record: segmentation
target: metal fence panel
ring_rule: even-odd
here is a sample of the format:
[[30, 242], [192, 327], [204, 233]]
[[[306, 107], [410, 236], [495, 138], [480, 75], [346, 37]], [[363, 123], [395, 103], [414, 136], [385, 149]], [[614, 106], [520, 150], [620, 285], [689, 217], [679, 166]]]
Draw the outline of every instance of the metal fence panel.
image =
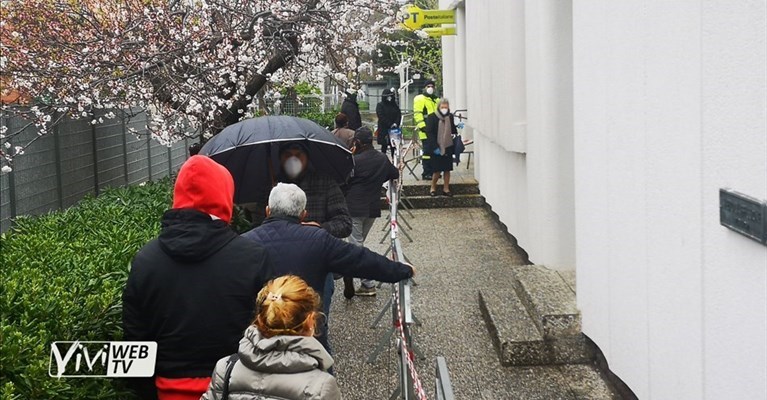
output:
[[187, 158], [188, 154], [188, 146], [187, 144], [188, 140], [183, 140], [175, 143], [171, 148], [171, 156], [172, 174], [176, 175], [181, 166]]
[[94, 194], [96, 178], [94, 167], [94, 159], [92, 135], [92, 125], [86, 120], [68, 120], [59, 125], [57, 132], [59, 139], [62, 187], [62, 207], [68, 207], [76, 203], [87, 194]]
[[0, 232], [3, 232], [10, 228], [11, 210], [10, 186], [9, 181], [10, 173], [0, 173]]
[[150, 141], [150, 147], [151, 179], [153, 180], [157, 180], [169, 176], [169, 148], [156, 141], [150, 139], [146, 139]]
[[128, 184], [137, 184], [149, 180], [148, 143], [146, 139], [146, 135], [139, 137], [131, 133], [130, 128], [134, 129], [138, 132], [146, 132], [146, 115], [142, 113], [132, 118], [125, 121], [126, 135], [126, 142], [128, 170]]
[[[28, 147], [23, 155], [15, 157], [12, 173], [0, 173], [0, 233], [10, 229], [12, 219], [20, 215], [36, 215], [71, 206], [88, 194], [96, 194], [105, 187], [139, 183], [159, 179], [177, 171], [186, 159], [189, 139], [182, 140], [168, 147], [150, 139], [146, 129], [146, 114], [140, 113], [130, 119], [118, 118], [93, 126], [89, 119], [65, 120], [54, 129], [54, 133], [38, 138], [33, 145]], [[0, 124], [5, 124], [11, 133], [23, 127], [28, 121], [0, 116]], [[36, 137], [37, 131], [32, 126], [13, 139], [14, 144], [26, 143]], [[136, 134], [131, 133], [130, 127], [135, 129]], [[100, 111], [95, 118], [104, 115]]]
[[[16, 200], [16, 209], [17, 215], [30, 214], [41, 214], [59, 208], [59, 197], [57, 181], [57, 169], [54, 146], [54, 139], [52, 135], [47, 135], [38, 138], [33, 145], [28, 147], [22, 156], [16, 156], [14, 168], [14, 180]], [[14, 139], [15, 143], [28, 143], [37, 136], [37, 131], [33, 126], [26, 129]], [[26, 125], [28, 121], [17, 118], [9, 120], [9, 131], [14, 132]]]
[[127, 183], [123, 137], [124, 135], [122, 121], [116, 118], [95, 126], [96, 150], [98, 162], [98, 173], [99, 189], [123, 185]]

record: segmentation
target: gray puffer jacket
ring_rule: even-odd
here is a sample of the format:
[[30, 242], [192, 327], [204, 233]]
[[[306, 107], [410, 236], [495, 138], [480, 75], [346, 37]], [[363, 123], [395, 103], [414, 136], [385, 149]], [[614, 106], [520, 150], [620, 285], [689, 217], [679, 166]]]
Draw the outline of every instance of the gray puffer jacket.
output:
[[[315, 338], [300, 336], [277, 336], [270, 338], [263, 338], [255, 327], [251, 325], [245, 332], [244, 336], [240, 341], [238, 353], [240, 359], [234, 364], [229, 382], [229, 400], [277, 399], [282, 400], [335, 400], [342, 399], [336, 378], [326, 372], [333, 364], [333, 359]], [[227, 369], [227, 360], [231, 357], [225, 357], [217, 362], [208, 391], [202, 396], [201, 400], [218, 400], [222, 398], [225, 374]]]

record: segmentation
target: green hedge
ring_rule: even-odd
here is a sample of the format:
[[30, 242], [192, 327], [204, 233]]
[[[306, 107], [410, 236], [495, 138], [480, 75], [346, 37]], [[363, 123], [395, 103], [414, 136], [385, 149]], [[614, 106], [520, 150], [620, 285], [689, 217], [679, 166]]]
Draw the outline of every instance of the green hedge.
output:
[[17, 219], [12, 230], [0, 237], [0, 253], [2, 269], [0, 276], [0, 343], [0, 399], [102, 399], [131, 398], [119, 381], [99, 378], [52, 378], [47, 374], [52, 341], [91, 340], [100, 341], [121, 340], [121, 293], [128, 274], [128, 264], [138, 249], [159, 233], [161, 214], [169, 207], [171, 196], [171, 181], [167, 179], [156, 183], [107, 190], [97, 198], [86, 198], [73, 208], [38, 217]]
[[308, 119], [329, 130], [333, 130], [335, 127], [335, 117], [339, 111], [337, 110], [329, 110], [324, 112], [306, 112], [300, 115], [300, 117]]
[[[159, 233], [162, 213], [170, 207], [172, 195], [172, 179], [166, 179], [137, 186], [108, 189], [96, 198], [88, 197], [72, 208], [37, 217], [16, 219], [13, 229], [0, 237], [0, 348], [0, 399], [132, 399], [120, 381], [100, 378], [53, 378], [48, 375], [51, 342], [56, 341], [91, 340], [96, 341], [120, 340], [122, 336], [121, 321], [121, 293], [128, 275], [128, 264], [137, 251]], [[251, 227], [241, 210], [235, 209], [233, 227], [241, 233]]]

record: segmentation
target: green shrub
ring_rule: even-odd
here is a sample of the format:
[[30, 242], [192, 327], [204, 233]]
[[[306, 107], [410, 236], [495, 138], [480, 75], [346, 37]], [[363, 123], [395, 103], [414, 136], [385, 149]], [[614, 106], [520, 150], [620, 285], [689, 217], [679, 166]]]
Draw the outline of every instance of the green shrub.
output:
[[299, 116], [313, 121], [319, 125], [326, 128], [326, 129], [333, 130], [335, 126], [335, 117], [339, 111], [337, 110], [330, 110], [323, 112], [305, 112]]
[[73, 208], [38, 217], [18, 219], [12, 229], [0, 238], [0, 316], [0, 383], [0, 399], [100, 399], [131, 398], [120, 381], [100, 378], [52, 378], [47, 374], [52, 341], [90, 340], [104, 341], [121, 339], [121, 293], [128, 274], [128, 264], [138, 249], [158, 234], [162, 212], [169, 207], [171, 199], [171, 180], [166, 180], [135, 187], [108, 189], [97, 198], [86, 198]]

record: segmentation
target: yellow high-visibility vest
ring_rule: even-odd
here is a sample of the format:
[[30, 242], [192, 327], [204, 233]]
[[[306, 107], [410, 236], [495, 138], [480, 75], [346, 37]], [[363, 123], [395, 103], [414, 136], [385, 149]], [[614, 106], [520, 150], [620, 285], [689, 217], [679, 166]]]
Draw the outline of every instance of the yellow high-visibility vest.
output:
[[423, 94], [420, 94], [414, 98], [413, 108], [414, 114], [414, 120], [419, 137], [422, 141], [426, 139], [426, 135], [424, 131], [426, 125], [425, 122], [425, 118], [429, 115], [437, 111], [437, 107], [440, 101], [440, 98], [433, 98]]

